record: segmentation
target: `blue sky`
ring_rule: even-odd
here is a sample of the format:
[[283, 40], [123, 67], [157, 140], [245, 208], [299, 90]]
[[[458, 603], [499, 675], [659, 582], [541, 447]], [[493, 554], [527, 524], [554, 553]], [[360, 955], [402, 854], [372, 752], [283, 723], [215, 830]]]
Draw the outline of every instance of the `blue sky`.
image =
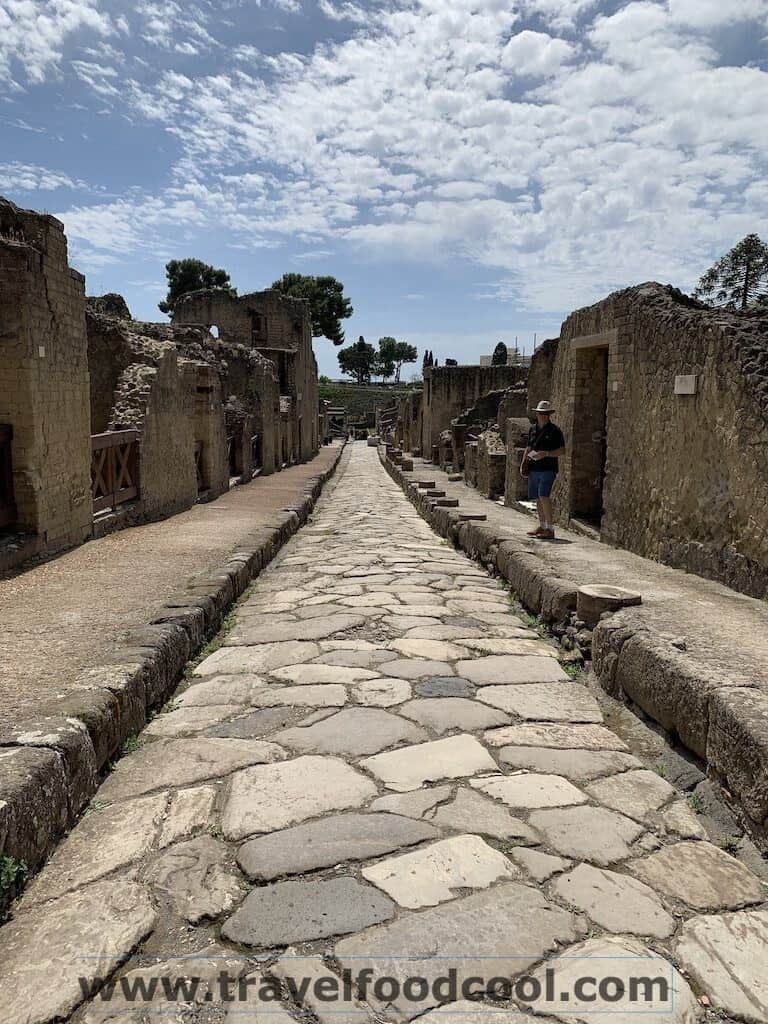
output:
[[[467, 363], [517, 335], [529, 351], [533, 336], [552, 336], [569, 310], [597, 300], [614, 288], [654, 278], [689, 290], [705, 267], [749, 231], [768, 234], [768, 0], [196, 0], [0, 0], [0, 193], [23, 206], [52, 211], [66, 223], [73, 265], [88, 275], [88, 292], [121, 291], [136, 316], [163, 320], [155, 305], [164, 295], [164, 263], [171, 257], [195, 256], [228, 269], [241, 292], [263, 288], [285, 271], [335, 275], [344, 281], [356, 309], [346, 328], [348, 341], [390, 334]], [[337, 376], [336, 349], [321, 339], [315, 344], [321, 371]]]

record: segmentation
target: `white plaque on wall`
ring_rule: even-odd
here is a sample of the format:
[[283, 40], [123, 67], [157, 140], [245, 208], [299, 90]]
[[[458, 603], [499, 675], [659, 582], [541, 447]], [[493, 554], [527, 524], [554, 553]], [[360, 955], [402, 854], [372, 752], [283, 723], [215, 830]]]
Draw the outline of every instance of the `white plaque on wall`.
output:
[[696, 394], [697, 388], [697, 375], [676, 375], [675, 380], [674, 393], [677, 395], [692, 395]]

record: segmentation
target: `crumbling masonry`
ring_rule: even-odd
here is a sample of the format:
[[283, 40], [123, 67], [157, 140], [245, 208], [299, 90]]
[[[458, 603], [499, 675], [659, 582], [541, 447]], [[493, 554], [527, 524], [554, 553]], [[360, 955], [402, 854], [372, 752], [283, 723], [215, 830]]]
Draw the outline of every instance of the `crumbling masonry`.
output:
[[[315, 456], [320, 434], [320, 410], [308, 304], [267, 291], [233, 301], [226, 291], [191, 295], [171, 325], [135, 321], [119, 294], [85, 299], [85, 278], [69, 267], [63, 227], [55, 218], [20, 209], [0, 198], [0, 572], [37, 555], [49, 555], [111, 529], [172, 515], [201, 500], [212, 500], [230, 487]], [[248, 330], [238, 330], [237, 310], [247, 309]], [[221, 323], [219, 338], [208, 328]]]

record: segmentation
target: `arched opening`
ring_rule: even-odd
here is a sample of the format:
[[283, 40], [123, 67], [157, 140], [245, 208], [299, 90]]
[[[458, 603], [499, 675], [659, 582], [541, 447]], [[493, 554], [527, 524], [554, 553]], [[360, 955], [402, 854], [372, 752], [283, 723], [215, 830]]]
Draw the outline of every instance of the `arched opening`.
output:
[[219, 339], [220, 335], [218, 326], [215, 324], [209, 326], [209, 330], [211, 334], [214, 338]]

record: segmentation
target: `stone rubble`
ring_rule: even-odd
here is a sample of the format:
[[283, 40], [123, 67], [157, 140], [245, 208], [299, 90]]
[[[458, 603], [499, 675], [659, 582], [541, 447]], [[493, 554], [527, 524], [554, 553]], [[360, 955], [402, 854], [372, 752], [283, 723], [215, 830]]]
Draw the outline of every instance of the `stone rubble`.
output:
[[[674, 1004], [644, 1006], [643, 1016], [656, 1024], [690, 1024], [710, 1006], [747, 1021], [768, 1022], [768, 891], [742, 862], [712, 844], [679, 792], [631, 753], [626, 743], [604, 725], [599, 706], [585, 686], [564, 673], [552, 645], [525, 628], [502, 586], [433, 534], [381, 468], [375, 451], [357, 444], [346, 451], [337, 477], [306, 527], [290, 541], [237, 607], [234, 628], [181, 686], [178, 696], [107, 776], [90, 808], [0, 926], [0, 982], [4, 991], [3, 1024], [106, 1024], [131, 1010], [118, 984], [111, 1002], [83, 993], [78, 978], [186, 977], [198, 961], [207, 984], [221, 968], [249, 983], [238, 1002], [198, 994], [186, 1007], [157, 996], [142, 1009], [189, 1021], [346, 1024], [402, 1021], [449, 1012], [480, 1024], [533, 1021], [526, 1011], [565, 1021], [588, 1021], [595, 1008], [627, 1024], [638, 1011], [624, 1002], [530, 1004], [520, 995], [491, 1004], [491, 980], [556, 969], [558, 993], [584, 974], [606, 977], [664, 976], [674, 988]], [[368, 967], [373, 979], [439, 978], [454, 967], [457, 979], [485, 978], [469, 1004], [461, 994], [342, 992], [329, 1004], [312, 991], [290, 992], [286, 978], [322, 980]], [[280, 985], [278, 1003], [268, 1001], [258, 987], [266, 978]]]

